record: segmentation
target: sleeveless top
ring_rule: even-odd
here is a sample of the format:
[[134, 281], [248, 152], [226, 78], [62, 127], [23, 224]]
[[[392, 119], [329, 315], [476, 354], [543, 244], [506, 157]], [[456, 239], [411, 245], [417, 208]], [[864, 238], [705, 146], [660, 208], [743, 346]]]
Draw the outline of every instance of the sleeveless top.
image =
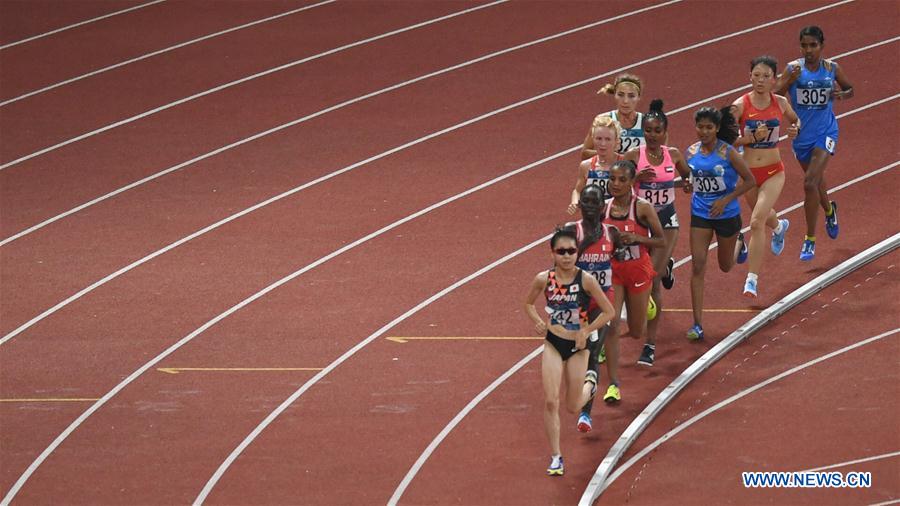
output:
[[835, 80], [836, 65], [828, 60], [821, 60], [816, 71], [808, 70], [802, 58], [792, 63], [801, 68], [800, 76], [790, 87], [788, 91], [793, 108], [800, 119], [802, 127], [795, 142], [807, 139], [816, 139], [837, 130], [837, 123], [833, 108], [833, 88]]
[[[649, 228], [638, 220], [636, 206], [639, 198], [632, 193], [632, 200], [629, 206], [629, 211], [627, 215], [623, 217], [616, 217], [612, 216], [611, 212], [613, 200], [608, 201], [605, 209], [603, 223], [608, 226], [617, 228], [621, 232], [627, 232], [647, 237], [650, 237], [650, 233]], [[649, 255], [649, 250], [646, 245], [641, 244], [627, 245], [624, 261], [637, 260], [643, 255]]]
[[780, 108], [775, 94], [770, 92], [770, 105], [764, 109], [761, 110], [754, 107], [750, 99], [750, 93], [746, 93], [742, 98], [743, 104], [743, 111], [739, 121], [743, 135], [752, 135], [761, 124], [765, 123], [768, 128], [768, 134], [766, 138], [745, 146], [756, 149], [774, 148], [778, 143], [780, 132], [780, 127], [783, 122], [783, 114]]
[[[632, 128], [621, 128], [621, 132], [619, 145], [616, 151], [621, 155], [632, 149], [643, 146], [645, 143], [643, 128], [643, 113], [637, 112], [637, 118], [635, 124]], [[610, 117], [621, 124], [621, 120], [619, 120], [617, 111], [613, 110], [608, 113]]]
[[[579, 255], [576, 262], [576, 266], [596, 279], [600, 285], [605, 294], [612, 288], [612, 279], [611, 262], [614, 246], [610, 238], [607, 226], [601, 223], [601, 236], [593, 243], [584, 249]], [[581, 245], [585, 238], [585, 233], [582, 219], [574, 223], [576, 230], [578, 244]]]
[[722, 214], [713, 218], [708, 215], [713, 202], [734, 191], [739, 176], [729, 159], [729, 153], [735, 148], [720, 139], [710, 154], [703, 154], [701, 147], [702, 143], [698, 142], [690, 146], [687, 151], [687, 163], [691, 170], [691, 177], [693, 185], [693, 191], [691, 209], [692, 215], [707, 219], [713, 219], [717, 220], [731, 218], [740, 214], [740, 203], [736, 200], [731, 201], [725, 208]]
[[560, 284], [556, 278], [555, 268], [549, 271], [547, 284], [544, 292], [546, 300], [547, 309], [550, 314], [549, 324], [562, 326], [568, 330], [580, 330], [582, 322], [587, 321], [587, 307], [590, 296], [584, 292], [582, 282], [582, 270], [578, 269], [572, 282], [567, 284]]
[[653, 206], [657, 213], [659, 213], [670, 206], [674, 207], [675, 195], [675, 165], [671, 157], [668, 147], [662, 145], [663, 159], [660, 165], [655, 166], [651, 164], [647, 157], [647, 146], [640, 146], [637, 173], [647, 168], [654, 169], [655, 177], [653, 181], [636, 182], [634, 188], [638, 196], [650, 202]]

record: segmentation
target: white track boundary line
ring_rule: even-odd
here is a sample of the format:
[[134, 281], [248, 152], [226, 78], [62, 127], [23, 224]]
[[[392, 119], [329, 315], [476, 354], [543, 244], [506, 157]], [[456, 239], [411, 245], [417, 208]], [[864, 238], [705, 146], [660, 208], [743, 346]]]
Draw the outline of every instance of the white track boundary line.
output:
[[[120, 391], [146, 371], [182, 346], [207, 329], [234, 312], [301, 274], [315, 264], [310, 264], [305, 268], [290, 275], [267, 287], [261, 291], [228, 310], [202, 326], [167, 349], [155, 358], [137, 370], [120, 383], [84, 412], [61, 433], [54, 440], [29, 466], [26, 470], [19, 478], [1, 502], [0, 500], [0, 506], [8, 504], [34, 472], [53, 451], [85, 420], [94, 412], [100, 408]], [[342, 362], [354, 354], [357, 350], [362, 348], [365, 344], [361, 343], [348, 351], [340, 358], [318, 374], [312, 379], [302, 386], [300, 390], [304, 391], [309, 388], [314, 384], [313, 379], [317, 382], [319, 378], [324, 377], [325, 373], [335, 368]], [[757, 27], [764, 27], [807, 14], [808, 13], [800, 13], [778, 21], [766, 23]], [[543, 159], [546, 161], [568, 153], [579, 148], [578, 144], [568, 150], [559, 153]], [[812, 11], [824, 10], [833, 6], [851, 2], [852, 0], [844, 0], [835, 4], [818, 8]], [[0, 340], [0, 345], [12, 338], [14, 334], [9, 334]], [[231, 462], [227, 462], [220, 469], [223, 474]], [[542, 238], [526, 248], [529, 249], [547, 238]], [[316, 265], [326, 262], [328, 257], [322, 257]], [[395, 224], [384, 228], [384, 230], [388, 230], [401, 223], [397, 221]], [[400, 222], [405, 222], [411, 220], [413, 215], [411, 215]], [[717, 38], [723, 40], [731, 37], [732, 35]], [[415, 214], [425, 214], [430, 208]], [[244, 447], [252, 442], [252, 438], [249, 440], [245, 440], [246, 444]], [[273, 413], [273, 420], [281, 413]], [[738, 34], [754, 30], [752, 29], [746, 29]], [[361, 244], [366, 239], [364, 238], [356, 241]], [[176, 247], [178, 243], [173, 243], [169, 249]], [[57, 305], [64, 304], [68, 304], [69, 299]], [[523, 168], [512, 172], [519, 172], [527, 169]], [[94, 288], [88, 287], [89, 288], [81, 291], [83, 292], [88, 291]], [[706, 44], [709, 42], [697, 44], [698, 47]], [[217, 482], [218, 479], [215, 474], [211, 481], [215, 478]], [[488, 186], [483, 184], [476, 188]], [[337, 251], [330, 254], [336, 256]], [[238, 453], [233, 453], [235, 459]], [[473, 188], [469, 191], [478, 191]], [[669, 52], [674, 55], [677, 52]], [[16, 333], [21, 331], [17, 328]], [[519, 255], [516, 252], [513, 256]], [[28, 327], [33, 323], [29, 322]], [[257, 437], [251, 433], [251, 436]], [[197, 233], [198, 236], [202, 231]], [[116, 272], [121, 273], [122, 270]], [[143, 263], [145, 260], [139, 262]], [[115, 276], [119, 275], [114, 273]], [[70, 299], [74, 300], [71, 296]]]
[[[315, 181], [280, 194], [203, 228], [110, 274], [51, 307], [15, 329], [0, 339], [0, 347], [27, 329], [99, 287], [137, 267], [167, 252], [227, 223], [301, 190], [316, 182]], [[432, 205], [380, 229], [322, 258], [298, 271], [301, 274], [361, 244], [426, 213], [520, 173], [552, 160], [571, 153], [580, 148], [579, 144], [509, 172]], [[732, 93], [745, 87], [739, 87], [670, 111], [668, 115], [673, 115], [710, 100]], [[840, 114], [841, 118], [883, 103], [900, 95], [900, 93], [892, 97], [880, 100], [854, 110]], [[717, 247], [715, 242], [710, 245], [710, 249]], [[680, 262], [689, 261], [690, 257]]]
[[[684, 422], [674, 429], [668, 432], [646, 447], [620, 467], [611, 475], [604, 485], [604, 490], [608, 486], [643, 457], [679, 433], [711, 414], [748, 395], [795, 373], [842, 354], [900, 332], [900, 328], [894, 329], [853, 344], [822, 356], [790, 369], [768, 379], [742, 391], [714, 405]], [[588, 505], [592, 503], [583, 501], [579, 504]], [[896, 235], [888, 240], [897, 239]]]
[[508, 0], [495, 0], [495, 1], [419, 23], [364, 39], [329, 50], [233, 81], [189, 96], [99, 128], [0, 165], [0, 170], [10, 167], [63, 147], [99, 134], [191, 101], [254, 79], [271, 74], [317, 59], [349, 49], [442, 21], [507, 2]]
[[[141, 179], [41, 222], [0, 241], [0, 247], [34, 232], [46, 226], [143, 184], [208, 158], [289, 127], [293, 126], [349, 105], [439, 74], [451, 71], [495, 56], [569, 33], [563, 32], [559, 34], [494, 53], [410, 80], [336, 105], [217, 149]], [[434, 138], [535, 100], [539, 100], [562, 90], [558, 89], [480, 116], [425, 136], [330, 173], [284, 193], [283, 196], [305, 189], [372, 162]], [[836, 59], [900, 40], [899, 36], [894, 38], [853, 50], [831, 58]], [[647, 63], [653, 59], [639, 62], [596, 76], [592, 80], [601, 79], [614, 73]], [[750, 87], [742, 86], [710, 98], [710, 100]], [[612, 18], [569, 31], [577, 31], [610, 21]], [[639, 12], [634, 12], [617, 16], [619, 18]]]
[[801, 472], [818, 472], [852, 465], [900, 456], [900, 451], [888, 453], [839, 463], [813, 469], [811, 469]]
[[[579, 505], [590, 506], [608, 486], [613, 481], [644, 455], [667, 439], [715, 410], [793, 372], [784, 373], [724, 401], [694, 417], [642, 450], [610, 476], [612, 469], [637, 438], [655, 418], [675, 397], [678, 393], [695, 379], [705, 370], [722, 358], [731, 350], [757, 331], [805, 300], [863, 266], [900, 247], [900, 232], [859, 253], [811, 280], [773, 304], [738, 328], [695, 361], [658, 394], [628, 426], [601, 462], [581, 497]], [[818, 361], [813, 361], [790, 371], [796, 372]]]
[[[197, 97], [252, 79], [254, 75], [204, 92], [117, 122], [30, 154], [0, 165], [1, 170], [75, 142], [175, 106]], [[856, 0], [841, 0], [841, 1], [760, 25], [727, 35], [708, 40], [707, 41], [659, 55], [651, 59], [620, 68], [611, 73], [623, 71], [631, 67], [653, 61], [686, 51], [734, 37], [793, 19], [836, 7]], [[600, 75], [580, 81], [515, 104], [497, 110], [482, 117], [476, 118], [473, 122], [560, 92], [601, 79], [607, 75]], [[266, 131], [215, 151], [213, 154], [254, 139], [291, 126], [300, 121], [296, 120]], [[482, 8], [508, 0], [496, 0], [498, 1], [478, 8]], [[281, 69], [279, 68], [266, 71], [270, 73]], [[317, 57], [331, 53], [327, 52], [315, 56]], [[300, 62], [295, 62], [287, 65], [293, 65]], [[389, 36], [386, 34], [378, 37]]]
[[164, 0], [155, 0], [150, 2], [121, 10], [66, 26], [41, 34], [0, 46], [0, 50], [6, 49], [29, 42], [84, 25], [136, 10], [166, 1]]
[[[450, 431], [472, 410], [477, 406], [478, 402], [470, 402], [462, 411], [455, 416], [448, 426], [438, 434], [432, 442], [419, 457], [401, 481], [391, 498], [390, 504], [395, 504], [400, 498], [419, 471], [440, 443], [448, 436]], [[828, 191], [834, 192], [846, 187], [854, 183], [884, 172], [887, 168], [883, 167], [835, 188]], [[480, 394], [478, 398], [483, 399], [502, 383], [495, 381]], [[674, 269], [684, 264], [691, 257], [688, 257], [676, 263]], [[788, 209], [796, 209], [802, 206], [802, 201]], [[888, 167], [899, 165], [899, 161]], [[532, 351], [531, 358], [537, 355]], [[548, 240], [550, 235], [541, 239]], [[781, 212], [787, 212], [787, 209]]]
[[[34, 232], [50, 224], [131, 189], [205, 159], [279, 131], [302, 123], [331, 112], [397, 89], [446, 73], [511, 52], [613, 21], [682, 0], [671, 0], [670, 2], [634, 11], [586, 25], [580, 27], [492, 53], [406, 81], [340, 103], [290, 122], [273, 128], [207, 153], [146, 177], [75, 207], [65, 212], [50, 218], [0, 241], [1, 246]], [[312, 181], [299, 189], [303, 189], [359, 167], [371, 162], [466, 125], [462, 124], [429, 135], [344, 168], [332, 172]]]
[[877, 503], [870, 505], [871, 506], [887, 506], [896, 504], [900, 504], [900, 499], [894, 499], [883, 502]]
[[19, 101], [51, 90], [131, 64], [207, 40], [236, 31], [271, 21], [304, 11], [335, 2], [337, 0], [324, 0], [324, 1], [299, 8], [223, 30], [177, 44], [111, 65], [65, 80], [44, 87], [0, 102], [0, 108]]

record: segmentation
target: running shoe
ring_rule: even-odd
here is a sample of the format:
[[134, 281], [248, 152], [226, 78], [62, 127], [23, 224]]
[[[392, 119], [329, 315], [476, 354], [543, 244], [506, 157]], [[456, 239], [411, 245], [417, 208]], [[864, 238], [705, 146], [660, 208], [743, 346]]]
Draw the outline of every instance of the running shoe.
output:
[[639, 360], [636, 362], [640, 365], [653, 366], [655, 353], [655, 346], [649, 344], [645, 344]]
[[592, 429], [592, 421], [591, 417], [588, 413], [582, 412], [579, 417], [576, 426], [578, 431], [584, 433], [590, 432]]
[[699, 340], [704, 338], [704, 332], [702, 328], [699, 324], [694, 324], [692, 328], [688, 330], [686, 335], [689, 340], [695, 340], [693, 341]]
[[786, 234], [790, 224], [789, 220], [785, 219], [779, 220], [782, 227], [781, 233], [773, 233], [771, 244], [771, 248], [774, 255], [780, 255], [784, 248], [784, 242]]
[[661, 279], [662, 285], [667, 289], [671, 289], [673, 286], [675, 281], [674, 272], [674, 258], [670, 257], [667, 264], [666, 269], [665, 275]]
[[745, 239], [743, 232], [739, 232], [738, 237], [738, 241], [740, 242], [741, 246], [736, 260], [737, 264], [742, 264], [746, 262], [748, 258], [749, 251]]
[[619, 387], [617, 385], [611, 384], [608, 388], [603, 400], [608, 403], [616, 402], [621, 400], [621, 395]]
[[757, 280], [752, 280], [748, 278], [745, 282], [743, 293], [744, 296], [752, 298], [757, 298]]
[[549, 466], [547, 469], [547, 475], [552, 476], [562, 476], [564, 473], [564, 468], [563, 459], [561, 455], [553, 455]]
[[814, 258], [815, 254], [815, 241], [805, 239], [803, 243], [799, 257], [801, 261], [810, 261]]
[[837, 214], [837, 205], [835, 201], [830, 201], [832, 213], [831, 216], [825, 216], [825, 223], [826, 229], [828, 236], [832, 239], [836, 239], [839, 234], [839, 228]]

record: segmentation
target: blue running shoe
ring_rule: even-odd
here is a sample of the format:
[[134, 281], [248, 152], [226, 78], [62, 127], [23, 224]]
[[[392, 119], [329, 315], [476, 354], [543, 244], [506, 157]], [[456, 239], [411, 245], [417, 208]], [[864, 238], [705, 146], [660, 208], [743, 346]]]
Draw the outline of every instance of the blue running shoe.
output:
[[781, 254], [784, 248], [784, 244], [786, 233], [789, 227], [790, 223], [788, 219], [783, 219], [778, 221], [781, 225], [782, 229], [781, 233], [773, 233], [771, 243], [771, 247], [772, 251], [776, 256]]
[[800, 256], [800, 261], [810, 261], [814, 258], [815, 254], [815, 241], [805, 239], [801, 249]]
[[578, 431], [584, 433], [590, 432], [592, 429], [592, 421], [591, 417], [588, 413], [582, 412], [579, 417], [576, 426]]
[[561, 455], [555, 455], [551, 457], [551, 461], [550, 465], [547, 470], [547, 474], [550, 476], [562, 476], [564, 473], [564, 468], [563, 459]]
[[839, 228], [837, 214], [837, 205], [835, 201], [830, 201], [832, 213], [831, 216], [825, 216], [825, 223], [826, 229], [828, 236], [832, 239], [837, 239], [839, 232]]
[[752, 298], [757, 298], [757, 280], [752, 280], [748, 278], [745, 282], [743, 293], [744, 296]]
[[704, 333], [702, 327], [698, 324], [694, 324], [692, 328], [686, 334], [688, 339], [696, 341], [704, 338]]
[[736, 260], [737, 264], [742, 264], [746, 262], [748, 258], [749, 251], [743, 233], [739, 231], [738, 238], [739, 243], [740, 242], [741, 246]]

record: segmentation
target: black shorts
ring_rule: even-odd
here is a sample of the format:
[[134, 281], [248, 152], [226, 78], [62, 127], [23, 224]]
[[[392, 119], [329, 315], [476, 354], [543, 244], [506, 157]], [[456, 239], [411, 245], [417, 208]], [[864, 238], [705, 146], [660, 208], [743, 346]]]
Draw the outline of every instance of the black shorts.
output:
[[679, 224], [674, 204], [670, 204], [656, 212], [663, 229], [679, 229]]
[[580, 350], [576, 348], [576, 342], [573, 340], [564, 339], [557, 336], [548, 330], [545, 339], [547, 341], [555, 348], [560, 355], [563, 361], [565, 362]]
[[731, 237], [738, 233], [742, 227], [742, 220], [740, 214], [731, 218], [719, 219], [715, 219], [711, 220], [694, 215], [691, 216], [691, 228], [702, 228], [714, 230], [718, 237], [727, 238]]

